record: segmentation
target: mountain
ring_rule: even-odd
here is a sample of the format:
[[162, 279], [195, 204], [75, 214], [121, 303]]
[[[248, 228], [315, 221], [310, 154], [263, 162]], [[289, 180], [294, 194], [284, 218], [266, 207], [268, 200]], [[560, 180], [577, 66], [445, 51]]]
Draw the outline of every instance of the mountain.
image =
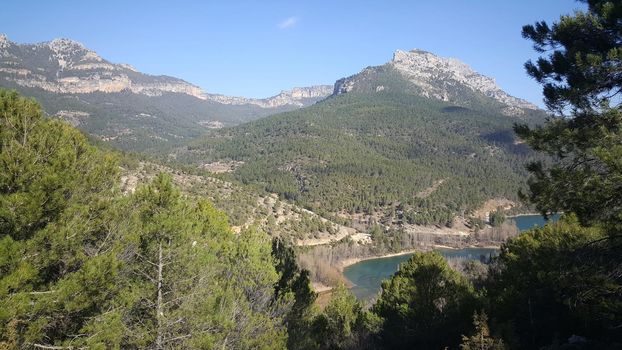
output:
[[409, 52], [396, 51], [393, 59], [384, 65], [366, 68], [358, 74], [337, 81], [331, 97], [309, 107], [272, 116], [231, 128], [216, 130], [175, 153], [177, 159], [211, 170], [214, 164], [229, 164], [230, 177], [275, 193], [325, 217], [340, 218], [368, 224], [379, 222], [389, 227], [405, 228], [415, 224], [453, 225], [455, 216], [467, 218], [489, 200], [518, 205], [517, 191], [523, 186], [526, 175], [524, 164], [536, 156], [512, 132], [514, 122], [541, 123], [547, 115], [534, 105], [509, 95], [496, 86], [492, 79], [479, 74], [463, 63], [417, 50]]
[[398, 91], [403, 90], [410, 90], [419, 95], [468, 106], [485, 96], [504, 105], [503, 111], [506, 116], [518, 116], [523, 115], [525, 110], [538, 110], [537, 106], [527, 101], [511, 96], [496, 85], [494, 79], [480, 74], [464, 63], [454, 58], [443, 58], [422, 50], [416, 49], [408, 52], [400, 50], [395, 51], [392, 60], [383, 66], [377, 67], [368, 67], [358, 74], [337, 81], [334, 88], [334, 94], [340, 94], [353, 91], [360, 92], [377, 92], [385, 90], [388, 86], [369, 84], [376, 81], [374, 77], [384, 70], [390, 69], [398, 73], [409, 82], [408, 86], [397, 86]]
[[284, 106], [291, 106], [304, 107], [310, 105], [331, 95], [334, 88], [330, 85], [318, 85], [320, 86], [302, 87], [297, 87], [290, 90], [285, 90], [274, 96], [263, 99], [252, 99], [241, 97], [234, 97], [222, 95], [211, 94], [206, 97], [213, 101], [225, 104], [234, 105], [242, 105], [247, 104], [256, 105], [265, 108], [276, 108]]
[[4, 35], [0, 35], [0, 86], [14, 89], [40, 100], [49, 115], [62, 118], [103, 140], [128, 149], [146, 149], [180, 142], [199, 135], [204, 129], [233, 125], [279, 112], [290, 110], [310, 105], [332, 94], [332, 86], [319, 86], [296, 88], [265, 99], [252, 99], [211, 94], [194, 85], [176, 77], [150, 75], [139, 72], [129, 65], [111, 63], [80, 43], [64, 38], [36, 44], [15, 44]]

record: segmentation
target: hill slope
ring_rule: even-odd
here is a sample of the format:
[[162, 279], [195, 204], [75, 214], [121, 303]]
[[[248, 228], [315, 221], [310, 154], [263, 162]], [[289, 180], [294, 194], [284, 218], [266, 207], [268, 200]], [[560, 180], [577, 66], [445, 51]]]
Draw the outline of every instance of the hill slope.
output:
[[210, 94], [183, 80], [168, 76], [154, 76], [141, 73], [128, 65], [111, 63], [80, 43], [65, 38], [37, 44], [17, 44], [0, 34], [0, 87], [11, 88], [38, 99], [49, 115], [62, 118], [90, 133], [125, 149], [142, 150], [178, 143], [197, 136], [207, 129], [233, 125], [268, 115], [309, 105], [328, 96], [333, 91], [331, 86], [319, 86], [293, 89], [265, 99], [251, 99]]
[[[444, 59], [436, 58], [441, 64], [434, 75], [425, 79], [427, 86], [414, 81], [412, 72], [426, 73], [420, 66], [412, 65], [408, 74], [398, 67], [395, 59], [383, 66], [367, 68], [357, 75], [338, 81], [335, 85], [335, 93], [331, 98], [310, 107], [277, 115], [236, 127], [215, 131], [177, 155], [179, 159], [201, 165], [214, 161], [236, 161], [238, 165], [232, 176], [245, 183], [255, 184], [326, 216], [336, 215], [382, 222], [388, 225], [415, 224], [451, 224], [455, 215], [468, 215], [488, 199], [502, 197], [514, 200], [525, 176], [523, 165], [532, 155], [514, 136], [511, 128], [515, 121], [535, 123], [544, 119], [544, 114], [528, 103], [481, 84], [470, 86], [450, 77], [459, 76], [452, 66], [442, 66]], [[476, 76], [472, 75], [465, 80], [472, 82]], [[417, 50], [408, 54], [421, 55]]]

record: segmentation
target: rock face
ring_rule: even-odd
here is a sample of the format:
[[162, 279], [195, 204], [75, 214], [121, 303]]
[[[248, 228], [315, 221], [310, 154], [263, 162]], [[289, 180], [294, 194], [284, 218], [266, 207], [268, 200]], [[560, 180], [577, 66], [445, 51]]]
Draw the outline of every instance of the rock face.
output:
[[111, 63], [101, 58], [98, 54], [79, 43], [68, 39], [56, 39], [49, 42], [30, 45], [19, 45], [10, 41], [3, 34], [0, 38], [0, 73], [6, 79], [24, 87], [39, 88], [52, 93], [71, 94], [81, 94], [97, 92], [114, 93], [124, 91], [128, 91], [149, 96], [157, 96], [167, 92], [187, 94], [200, 99], [206, 99], [206, 94], [199, 88], [180, 79], [166, 76], [152, 76], [139, 73], [128, 65]]
[[116, 93], [125, 91], [148, 96], [160, 96], [165, 93], [175, 93], [188, 95], [203, 100], [208, 100], [223, 104], [241, 105], [250, 104], [266, 108], [289, 106], [301, 107], [313, 103], [330, 95], [332, 89], [327, 86], [296, 88], [265, 99], [251, 99], [240, 97], [232, 97], [206, 93], [200, 88], [183, 80], [168, 76], [154, 76], [140, 73], [127, 64], [113, 64], [78, 42], [67, 39], [55, 39], [49, 42], [22, 45], [11, 42], [5, 35], [0, 35], [0, 77], [24, 87], [42, 89], [48, 92], [62, 94], [84, 94], [97, 92]]
[[[381, 69], [388, 70], [393, 70], [415, 87], [422, 96], [450, 102], [461, 102], [461, 94], [466, 90], [489, 97], [506, 106], [504, 110], [507, 114], [520, 114], [521, 109], [529, 109], [536, 110], [538, 107], [524, 100], [511, 96], [499, 88], [493, 79], [478, 73], [464, 63], [456, 59], [440, 57], [428, 52], [420, 50], [405, 51], [397, 50], [394, 54], [393, 59], [383, 66], [366, 68], [359, 74], [337, 81], [334, 88], [334, 94], [346, 93], [357, 89], [357, 85], [368, 76]], [[375, 92], [385, 91], [385, 86], [379, 85], [374, 88]]]
[[126, 150], [156, 152], [187, 142], [209, 130], [235, 125], [281, 112], [288, 111], [312, 104], [332, 94], [332, 87], [322, 86], [292, 89], [266, 99], [252, 99], [211, 94], [192, 84], [174, 77], [143, 74], [127, 64], [119, 64], [108, 61], [78, 42], [67, 39], [58, 39], [36, 44], [19, 44], [12, 42], [4, 35], [0, 35], [0, 87], [14, 89], [27, 96], [35, 97], [42, 105], [45, 112], [48, 116], [62, 119], [98, 138]]
[[333, 85], [318, 85], [320, 86], [302, 87], [297, 87], [287, 91], [283, 91], [277, 95], [263, 99], [252, 99], [241, 97], [234, 97], [214, 94], [208, 95], [208, 98], [213, 101], [225, 104], [236, 105], [253, 104], [265, 108], [274, 108], [288, 105], [302, 107], [306, 106], [325, 98], [331, 95], [333, 91]]

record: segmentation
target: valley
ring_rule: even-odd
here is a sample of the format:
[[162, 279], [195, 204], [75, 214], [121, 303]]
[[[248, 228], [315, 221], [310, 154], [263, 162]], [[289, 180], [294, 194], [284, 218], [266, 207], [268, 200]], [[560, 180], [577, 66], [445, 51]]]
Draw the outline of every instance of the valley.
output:
[[3, 37], [1, 81], [5, 87], [15, 88], [42, 101], [46, 113], [80, 128], [102, 142], [126, 151], [143, 152], [148, 157], [126, 154], [121, 180], [122, 192], [131, 194], [136, 187], [149, 182], [162, 172], [170, 174], [175, 184], [191, 198], [208, 199], [227, 214], [234, 233], [256, 227], [297, 247], [301, 266], [308, 269], [317, 288], [328, 289], [343, 281], [340, 271], [345, 261], [442, 245], [456, 247], [497, 244], [516, 234], [511, 226], [487, 226], [490, 214], [500, 208], [510, 214], [527, 210], [516, 196], [527, 174], [522, 165], [538, 157], [514, 137], [511, 128], [518, 121], [533, 125], [544, 121], [545, 113], [523, 100], [517, 99], [500, 90], [490, 78], [482, 76], [460, 61], [439, 57], [421, 50], [395, 52], [392, 60], [381, 66], [364, 68], [359, 74], [337, 80], [333, 86], [298, 88], [261, 100], [210, 94], [178, 78], [144, 75], [127, 65], [112, 64], [77, 42], [63, 38], [35, 45], [16, 44]]
[[[326, 218], [286, 200], [279, 199], [278, 194], [265, 192], [233, 180], [227, 181], [210, 172], [170, 167], [136, 159], [128, 155], [124, 161], [120, 181], [121, 191], [127, 195], [133, 193], [138, 186], [148, 184], [160, 173], [170, 174], [175, 185], [179, 187], [185, 195], [195, 200], [208, 199], [220, 210], [227, 214], [233, 232], [239, 233], [253, 227], [258, 228], [293, 245], [299, 253], [299, 263], [310, 271], [314, 288], [319, 292], [329, 290], [346, 281], [341, 274], [344, 267], [363, 259], [381, 256], [389, 256], [406, 252], [428, 250], [438, 246], [460, 248], [475, 246], [498, 246], [508, 238], [516, 235], [519, 231], [509, 222], [493, 228], [489, 226], [477, 228], [471, 225], [466, 218], [455, 218], [452, 227], [433, 225], [419, 225], [398, 223], [378, 224], [378, 218], [363, 214], [330, 216]], [[484, 218], [502, 204], [507, 205], [507, 201], [488, 201], [478, 212]]]
[[[402, 2], [389, 4], [230, 2], [141, 3], [112, 1], [90, 4], [11, 2], [0, 13], [7, 34], [0, 34], [0, 349], [152, 349], [364, 350], [409, 349], [515, 350], [522, 349], [618, 349], [622, 347], [622, 103], [622, 1], [584, 0], [560, 17], [558, 2]], [[534, 22], [534, 13], [545, 20], [522, 26], [522, 38], [529, 41], [537, 55], [529, 57], [517, 39], [517, 23]]]

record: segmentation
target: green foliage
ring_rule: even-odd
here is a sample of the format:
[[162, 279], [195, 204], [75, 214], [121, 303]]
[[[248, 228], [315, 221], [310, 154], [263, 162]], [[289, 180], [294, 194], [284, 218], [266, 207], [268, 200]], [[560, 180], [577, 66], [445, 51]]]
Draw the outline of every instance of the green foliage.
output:
[[48, 223], [56, 221], [72, 204], [83, 204], [104, 193], [108, 193], [115, 187], [113, 180], [117, 172], [112, 156], [98, 151], [87, 143], [85, 137], [76, 130], [63, 123], [44, 119], [39, 105], [33, 100], [22, 97], [15, 92], [0, 89], [0, 176], [0, 231], [17, 240], [31, 239], [34, 232], [45, 227]]
[[288, 301], [292, 303], [291, 308], [285, 318], [288, 336], [287, 343], [289, 349], [301, 349], [310, 348], [312, 344], [311, 326], [310, 326], [313, 310], [312, 306], [316, 299], [316, 295], [311, 288], [309, 275], [309, 271], [300, 269], [296, 261], [294, 250], [279, 238], [274, 238], [272, 244], [272, 255], [275, 262], [276, 269], [279, 274], [279, 278], [274, 289], [274, 296], [273, 303]]
[[542, 84], [546, 104], [552, 110], [561, 112], [568, 106], [580, 111], [586, 111], [601, 107], [602, 102], [608, 100], [620, 92], [620, 70], [622, 66], [622, 50], [619, 45], [622, 32], [622, 5], [619, 1], [601, 0], [581, 0], [588, 4], [588, 12], [577, 11], [573, 16], [562, 16], [559, 21], [550, 26], [545, 22], [538, 22], [534, 25], [523, 26], [523, 36], [533, 41], [536, 51], [541, 52], [551, 51], [548, 57], [540, 57], [535, 63], [531, 61], [526, 63], [527, 73]]
[[378, 332], [381, 321], [376, 315], [368, 311], [364, 311], [362, 305], [356, 298], [343, 284], [339, 284], [336, 288], [331, 291], [331, 297], [330, 301], [323, 311], [316, 316], [312, 326], [313, 332], [312, 336], [315, 340], [317, 349], [364, 349], [373, 348], [372, 335]]
[[460, 345], [460, 350], [505, 350], [505, 347], [502, 340], [491, 337], [488, 325], [488, 318], [485, 312], [479, 313], [476, 312], [473, 317], [473, 324], [475, 328], [475, 332], [469, 337], [462, 335], [462, 342]]
[[588, 12], [578, 12], [571, 16], [564, 16], [550, 27], [547, 23], [541, 22], [523, 27], [523, 35], [533, 41], [537, 51], [550, 53], [549, 57], [541, 57], [536, 63], [530, 62], [526, 64], [527, 72], [542, 84], [547, 104], [552, 110], [559, 113], [570, 112], [570, 118], [553, 118], [542, 127], [532, 129], [524, 125], [515, 126], [516, 132], [536, 150], [555, 157], [555, 163], [550, 166], [538, 162], [528, 165], [532, 176], [529, 185], [529, 199], [544, 213], [561, 212], [575, 212], [583, 224], [605, 224], [615, 231], [622, 229], [622, 214], [620, 210], [622, 194], [622, 162], [622, 117], [616, 97], [622, 87], [622, 81], [618, 78], [622, 63], [622, 51], [620, 51], [622, 6], [618, 1], [588, 0]]
[[572, 335], [580, 335], [592, 340], [621, 340], [616, 328], [622, 318], [622, 290], [615, 272], [616, 265], [612, 257], [620, 249], [606, 240], [602, 240], [605, 236], [601, 229], [582, 227], [574, 216], [567, 216], [557, 223], [529, 231], [508, 241], [503, 247], [489, 274], [488, 289], [490, 300], [490, 313], [498, 329], [503, 330], [507, 341], [520, 348], [536, 348], [565, 341]]
[[622, 262], [620, 235], [622, 228], [622, 162], [621, 132], [622, 120], [617, 95], [622, 87], [619, 77], [622, 56], [620, 52], [622, 4], [618, 1], [587, 0], [588, 10], [563, 17], [551, 27], [543, 21], [523, 28], [523, 35], [532, 40], [537, 52], [551, 51], [550, 55], [526, 64], [527, 72], [542, 84], [547, 106], [558, 114], [541, 127], [533, 128], [523, 125], [515, 126], [516, 133], [536, 150], [554, 157], [552, 163], [534, 162], [527, 167], [531, 174], [527, 197], [544, 214], [565, 212], [566, 216], [558, 223], [522, 234], [505, 244], [489, 276], [490, 313], [495, 327], [503, 333], [508, 344], [518, 348], [559, 347], [570, 342], [571, 336], [581, 335], [582, 344], [569, 345], [590, 348], [619, 347], [621, 340], [619, 329], [622, 318], [622, 280], [619, 273]]
[[606, 225], [616, 232], [622, 229], [622, 186], [622, 113], [617, 109], [610, 109], [598, 114], [592, 111], [577, 115], [571, 119], [554, 119], [541, 128], [532, 129], [522, 126], [517, 127], [517, 132], [535, 149], [549, 154], [557, 158], [556, 162], [549, 166], [539, 162], [530, 164], [529, 169], [532, 175], [530, 180], [528, 197], [542, 213], [567, 212], [575, 212], [583, 224], [601, 223]]
[[331, 300], [322, 313], [315, 321], [316, 336], [319, 340], [321, 349], [345, 349], [352, 346], [353, 336], [357, 324], [362, 311], [362, 307], [356, 299], [346, 288], [343, 284], [341, 284], [332, 291]]
[[272, 261], [270, 243], [265, 234], [251, 230], [235, 236], [230, 232], [226, 217], [203, 200], [193, 204], [182, 197], [167, 176], [159, 175], [150, 185], [139, 188], [119, 210], [133, 213], [122, 227], [126, 255], [125, 264], [125, 288], [122, 295], [125, 307], [121, 310], [125, 331], [124, 348], [133, 347], [139, 348], [151, 343], [157, 348], [175, 346], [189, 348], [230, 346], [236, 348], [284, 348], [286, 336], [280, 317], [274, 317], [280, 306], [271, 304], [278, 276]]
[[444, 258], [439, 253], [417, 253], [405, 263], [399, 269], [390, 279], [383, 282], [381, 296], [372, 309], [384, 322], [380, 337], [383, 347], [395, 349], [419, 348], [438, 349], [448, 346], [453, 347], [459, 344], [461, 335], [470, 330], [471, 316], [478, 306], [478, 298], [471, 284], [457, 272], [451, 269]]
[[98, 349], [179, 348], [240, 348], [273, 349], [285, 348], [287, 335], [283, 317], [292, 306], [285, 302], [274, 302], [275, 286], [280, 276], [275, 270], [270, 237], [254, 229], [235, 235], [230, 231], [226, 216], [204, 200], [191, 201], [181, 195], [168, 176], [159, 175], [149, 184], [138, 188], [134, 194], [123, 197], [116, 190], [118, 179], [115, 157], [90, 146], [78, 131], [60, 122], [42, 119], [37, 103], [0, 89], [0, 249], [0, 348], [94, 348]]
[[499, 208], [493, 212], [490, 213], [490, 217], [489, 220], [490, 224], [494, 227], [498, 227], [502, 225], [505, 221], [506, 217], [504, 213], [502, 208]]
[[[374, 214], [378, 213], [386, 219], [417, 224], [449, 225], [456, 214], [461, 215], [479, 206], [488, 198], [499, 197], [517, 199], [516, 192], [522, 186], [526, 172], [522, 166], [524, 162], [534, 159], [523, 145], [515, 144], [511, 131], [512, 119], [501, 114], [499, 106], [476, 100], [470, 108], [456, 111], [447, 109], [448, 103], [422, 97], [413, 92], [393, 89], [389, 92], [372, 93], [356, 92], [336, 96], [307, 108], [270, 117], [236, 127], [215, 131], [199, 141], [192, 143], [186, 151], [177, 155], [179, 161], [202, 164], [207, 160], [232, 160], [244, 162], [232, 176], [243, 184], [252, 184], [314, 211], [333, 214], [338, 212]], [[373, 79], [388, 79], [399, 85], [401, 77], [388, 71]], [[523, 116], [529, 123], [542, 120], [542, 114], [531, 111]], [[430, 188], [435, 188], [426, 195], [418, 195]]]
[[90, 318], [105, 311], [106, 300], [115, 289], [115, 279], [119, 272], [119, 264], [110, 252], [115, 243], [106, 239], [106, 207], [115, 188], [117, 170], [113, 156], [99, 151], [88, 144], [84, 136], [74, 129], [62, 123], [43, 119], [38, 103], [6, 90], [0, 90], [0, 341], [27, 344], [45, 343], [49, 339], [61, 339], [70, 334], [79, 334]]

